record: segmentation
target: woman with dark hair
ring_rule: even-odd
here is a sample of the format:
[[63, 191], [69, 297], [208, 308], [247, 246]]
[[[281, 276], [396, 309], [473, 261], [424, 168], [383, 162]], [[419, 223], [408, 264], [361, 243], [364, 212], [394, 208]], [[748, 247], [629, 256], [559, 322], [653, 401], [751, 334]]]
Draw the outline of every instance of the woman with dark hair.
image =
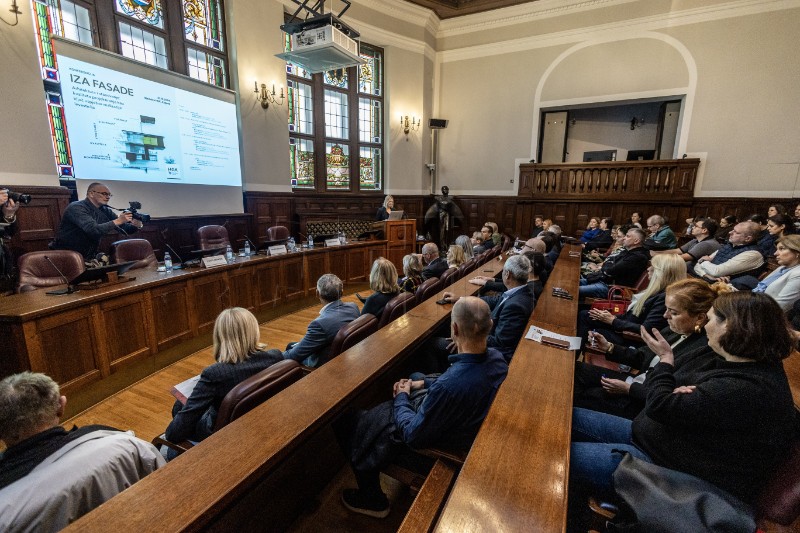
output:
[[641, 223], [642, 217], [640, 212], [637, 211], [632, 213], [627, 225], [641, 229], [643, 229]]
[[[640, 371], [636, 374], [615, 371], [585, 363], [578, 362], [575, 369], [574, 406], [608, 413], [626, 418], [633, 419], [644, 407], [647, 394], [646, 379], [648, 372], [660, 361], [660, 356], [647, 346], [636, 348], [610, 342], [600, 333], [589, 336], [594, 348], [605, 353], [607, 360], [623, 364]], [[660, 332], [670, 344], [677, 362], [685, 354], [697, 351], [709, 351], [704, 326], [708, 320], [707, 313], [717, 296], [732, 291], [727, 285], [722, 283], [709, 284], [702, 280], [692, 278], [675, 282], [667, 287], [665, 303], [666, 307], [665, 317], [669, 326]]]
[[767, 213], [767, 217], [772, 217], [778, 215], [787, 215], [788, 213], [785, 207], [781, 204], [773, 204], [769, 206]]
[[[622, 458], [621, 450], [647, 462], [690, 474], [713, 484], [745, 502], [752, 503], [777, 465], [787, 456], [795, 431], [795, 408], [782, 361], [792, 352], [792, 342], [782, 310], [771, 297], [759, 293], [735, 292], [718, 296], [709, 312], [705, 328], [709, 346], [717, 355], [693, 372], [679, 374], [671, 344], [656, 330], [641, 332], [649, 348], [661, 358], [647, 376], [648, 395], [644, 409], [633, 421], [576, 407], [573, 412], [570, 464], [570, 489], [589, 490], [611, 496], [611, 476]], [[706, 354], [682, 356], [681, 366], [691, 365], [693, 357], [708, 358]]]
[[727, 242], [729, 233], [738, 222], [737, 216], [732, 215], [728, 215], [720, 219], [719, 226], [715, 237], [718, 241], [723, 242]]

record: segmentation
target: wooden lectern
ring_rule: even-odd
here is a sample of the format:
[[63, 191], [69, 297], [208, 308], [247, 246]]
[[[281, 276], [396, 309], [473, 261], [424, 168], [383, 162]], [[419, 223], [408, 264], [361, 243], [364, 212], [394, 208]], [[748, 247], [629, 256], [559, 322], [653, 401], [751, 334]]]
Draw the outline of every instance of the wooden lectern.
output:
[[381, 229], [387, 242], [387, 257], [395, 266], [400, 277], [403, 277], [403, 257], [408, 254], [415, 252], [416, 232], [416, 219], [404, 219], [394, 221], [388, 220], [380, 222], [375, 222], [371, 225], [373, 229]]

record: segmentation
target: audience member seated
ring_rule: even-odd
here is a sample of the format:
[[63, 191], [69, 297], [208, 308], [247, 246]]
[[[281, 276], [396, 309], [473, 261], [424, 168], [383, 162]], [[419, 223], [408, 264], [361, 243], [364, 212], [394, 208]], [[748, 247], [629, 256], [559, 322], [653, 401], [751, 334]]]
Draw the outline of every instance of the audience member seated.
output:
[[[623, 344], [610, 342], [601, 334], [591, 335], [590, 342], [594, 349], [604, 352], [606, 360], [628, 366], [640, 372], [636, 374], [613, 370], [581, 362], [576, 363], [573, 406], [594, 410], [630, 419], [635, 418], [644, 406], [647, 395], [646, 378], [649, 370], [659, 362], [659, 357], [649, 346], [628, 347]], [[707, 312], [718, 295], [730, 291], [724, 284], [718, 283], [711, 285], [694, 277], [670, 284], [666, 290], [666, 311], [664, 315], [669, 326], [660, 331], [674, 351], [677, 369], [684, 354], [692, 354], [698, 350], [709, 352], [704, 326], [707, 321]]]
[[370, 274], [370, 289], [375, 292], [367, 298], [361, 312], [361, 316], [368, 313], [380, 318], [387, 303], [399, 293], [398, 278], [396, 270], [393, 264], [387, 259], [380, 257], [373, 262]]
[[447, 262], [448, 268], [457, 267], [461, 266], [466, 260], [463, 248], [459, 244], [449, 246], [446, 260]]
[[[536, 237], [535, 239], [544, 243], [545, 247], [544, 253], [545, 257], [545, 270], [542, 278], [545, 283], [554, 267], [555, 262], [558, 257], [558, 252], [555, 251], [557, 238], [552, 232], [545, 232]], [[534, 248], [535, 251], [538, 248]]]
[[440, 257], [438, 246], [434, 243], [426, 243], [422, 249], [422, 254], [421, 254], [424, 267], [421, 274], [423, 281], [433, 277], [439, 278], [448, 268], [447, 261]]
[[602, 254], [595, 250], [591, 250], [588, 254], [584, 254], [584, 258], [588, 260], [581, 265], [581, 273], [584, 274], [594, 271], [599, 270], [601, 265], [606, 259], [619, 253], [624, 249], [623, 244], [627, 231], [632, 227], [628, 225], [618, 225], [613, 227], [611, 233], [613, 241], [609, 248]]
[[586, 229], [583, 233], [579, 240], [581, 243], [586, 244], [602, 232], [602, 230], [600, 227], [600, 219], [597, 217], [591, 217], [588, 224]]
[[694, 274], [705, 279], [715, 281], [718, 277], [727, 276], [733, 278], [737, 276], [755, 271], [763, 265], [764, 260], [756, 241], [760, 231], [758, 223], [751, 221], [746, 221], [735, 225], [729, 234], [728, 243], [712, 254], [699, 258], [693, 270]]
[[624, 250], [618, 254], [605, 260], [599, 270], [581, 277], [580, 281], [579, 294], [581, 298], [588, 297], [602, 298], [606, 296], [610, 285], [615, 284], [627, 286], [633, 286], [648, 266], [649, 254], [642, 246], [645, 236], [643, 230], [636, 228], [631, 228], [627, 233], [623, 242]]
[[607, 248], [612, 244], [613, 240], [611, 232], [613, 225], [613, 221], [610, 217], [605, 217], [600, 219], [599, 228], [600, 232], [598, 233], [584, 244], [584, 252], [589, 252], [601, 248]]
[[788, 216], [783, 214], [780, 214], [769, 217], [767, 220], [767, 231], [771, 237], [773, 244], [771, 248], [771, 255], [773, 255], [775, 251], [775, 246], [779, 239], [787, 235], [795, 233], [792, 219]]
[[763, 215], [757, 214], [752, 214], [745, 219], [758, 224], [760, 230], [756, 238], [759, 250], [765, 259], [772, 255], [775, 250], [775, 243], [773, 237], [768, 230], [767, 219]]
[[691, 227], [691, 235], [693, 239], [679, 248], [664, 250], [651, 250], [651, 257], [660, 254], [679, 254], [682, 259], [687, 263], [692, 264], [702, 257], [711, 255], [719, 249], [721, 245], [715, 238], [717, 230], [717, 225], [716, 221], [710, 218], [701, 218], [694, 221]]
[[738, 222], [737, 217], [733, 215], [729, 215], [721, 218], [719, 223], [719, 227], [716, 234], [716, 239], [722, 243], [726, 243], [730, 232], [733, 228]]
[[49, 377], [43, 374], [24, 372], [0, 380], [0, 437], [7, 447], [0, 455], [0, 531], [58, 531], [165, 464], [164, 459], [154, 446], [135, 437], [130, 433], [99, 425], [75, 427], [68, 431], [58, 424], [68, 400], [60, 394], [59, 386]]
[[667, 325], [665, 314], [665, 290], [670, 284], [686, 278], [685, 264], [681, 258], [674, 255], [662, 255], [654, 258], [647, 270], [649, 278], [649, 283], [647, 287], [633, 296], [626, 312], [622, 315], [616, 316], [606, 310], [592, 309], [579, 312], [577, 331], [579, 336], [586, 342], [590, 331], [595, 330], [611, 342], [618, 343], [624, 342], [622, 332], [637, 333], [642, 325], [649, 331], [654, 328], [661, 329]]
[[290, 343], [282, 356], [287, 359], [293, 359], [309, 367], [317, 367], [326, 362], [330, 347], [339, 329], [359, 316], [358, 307], [353, 303], [341, 301], [343, 282], [335, 274], [324, 274], [318, 279], [316, 288], [319, 299], [323, 305], [318, 318], [311, 322], [303, 339], [296, 343]]
[[794, 232], [796, 233], [800, 233], [800, 204], [796, 204], [798, 205], [795, 207], [793, 220], [794, 228]]
[[387, 195], [384, 200], [382, 206], [378, 208], [376, 215], [376, 221], [383, 221], [388, 219], [394, 207], [394, 201], [393, 196]]
[[640, 212], [632, 212], [631, 216], [627, 225], [641, 229], [643, 229], [641, 223], [642, 217]]
[[[800, 298], [800, 254], [800, 235], [793, 234], [784, 236], [778, 242], [775, 254], [779, 267], [762, 280], [749, 276], [743, 276], [737, 279], [733, 286], [741, 290], [747, 290], [754, 285], [751, 292], [762, 292], [772, 297], [784, 311], [790, 310], [795, 302]], [[728, 278], [722, 278], [724, 282]]]
[[536, 216], [534, 220], [534, 227], [532, 231], [532, 236], [537, 236], [540, 232], [544, 231], [543, 217], [540, 216]]
[[553, 223], [552, 219], [547, 218], [542, 221], [542, 232], [550, 231], [549, 230], [550, 227]]
[[[502, 274], [502, 280], [507, 289], [503, 294], [482, 298], [489, 306], [493, 323], [487, 343], [489, 347], [495, 348], [501, 352], [507, 361], [510, 361], [518, 343], [524, 332], [534, 306], [533, 294], [527, 286], [528, 278], [531, 268], [530, 260], [523, 255], [518, 255], [508, 258], [505, 263]], [[442, 360], [456, 348], [451, 339], [444, 339], [440, 338], [433, 341], [432, 355], [436, 358], [440, 368]], [[458, 301], [459, 297], [449, 292], [444, 292], [443, 299], [450, 303]]]
[[[265, 346], [259, 343], [260, 333], [258, 321], [250, 311], [242, 308], [234, 307], [222, 311], [216, 319], [213, 331], [213, 353], [216, 363], [205, 368], [185, 404], [178, 400], [174, 404], [172, 412], [173, 418], [165, 432], [165, 438], [171, 442], [177, 443], [187, 440], [194, 442], [200, 441], [211, 435], [215, 424], [218, 410], [225, 396], [238, 384], [283, 359], [282, 351], [275, 349], [264, 351]], [[167, 459], [174, 458], [174, 452]]]
[[484, 238], [482, 232], [478, 231], [473, 233], [471, 240], [473, 250], [473, 254], [476, 256], [484, 252], [488, 249], [484, 245]]
[[[534, 304], [543, 291], [544, 283], [542, 280], [546, 261], [543, 253], [534, 250], [529, 244], [539, 239], [530, 239], [523, 247], [522, 255], [528, 258], [532, 265], [532, 269], [529, 275], [527, 284], [531, 291], [534, 297]], [[507, 288], [502, 280], [502, 271], [499, 279], [479, 275], [468, 280], [471, 284], [484, 286], [481, 290], [481, 296], [491, 292], [500, 293], [506, 292]], [[536, 246], [537, 249], [541, 247]]]
[[777, 215], [781, 215], [788, 216], [788, 211], [784, 206], [780, 204], [774, 204], [770, 205], [767, 211], [767, 217], [772, 217]]
[[[718, 356], [694, 372], [680, 374], [669, 342], [658, 332], [641, 331], [646, 343], [661, 358], [647, 376], [648, 393], [644, 410], [632, 421], [606, 414], [578, 408], [573, 409], [572, 442], [570, 456], [570, 499], [585, 490], [604, 497], [611, 497], [611, 478], [625, 451], [641, 460], [689, 474], [711, 483], [747, 503], [752, 502], [778, 464], [786, 458], [795, 432], [795, 407], [781, 360], [789, 356], [792, 350], [792, 342], [780, 307], [767, 295], [739, 292], [720, 295], [714, 302], [705, 327], [709, 345]], [[688, 354], [683, 354], [681, 365], [690, 365]]]
[[422, 284], [422, 272], [423, 268], [422, 261], [419, 255], [415, 254], [409, 254], [403, 257], [403, 269], [404, 277], [399, 281], [400, 289], [405, 292], [414, 293], [416, 292], [418, 286]]
[[664, 217], [658, 215], [654, 215], [647, 219], [647, 228], [650, 234], [646, 241], [648, 249], [671, 249], [677, 247], [677, 239], [670, 227], [666, 223]]
[[476, 297], [464, 297], [455, 304], [452, 311], [451, 334], [457, 352], [449, 356], [448, 369], [438, 377], [412, 373], [411, 379], [399, 380], [393, 387], [394, 399], [378, 405], [369, 410], [344, 416], [336, 425], [337, 436], [355, 474], [358, 489], [346, 489], [342, 494], [342, 501], [345, 507], [354, 512], [380, 518], [389, 515], [390, 504], [380, 485], [379, 471], [400, 456], [416, 456], [412, 450], [433, 447], [456, 451], [465, 451], [469, 449], [508, 370], [508, 366], [501, 353], [487, 345], [487, 336], [492, 326], [488, 305]]
[[461, 235], [455, 239], [455, 244], [459, 246], [463, 249], [465, 258], [466, 261], [471, 260], [474, 256], [473, 246], [470, 237], [467, 235]]
[[488, 226], [492, 231], [491, 238], [492, 238], [493, 246], [499, 245], [502, 239], [502, 236], [499, 231], [499, 228], [497, 224], [493, 222], [485, 222], [484, 226]]

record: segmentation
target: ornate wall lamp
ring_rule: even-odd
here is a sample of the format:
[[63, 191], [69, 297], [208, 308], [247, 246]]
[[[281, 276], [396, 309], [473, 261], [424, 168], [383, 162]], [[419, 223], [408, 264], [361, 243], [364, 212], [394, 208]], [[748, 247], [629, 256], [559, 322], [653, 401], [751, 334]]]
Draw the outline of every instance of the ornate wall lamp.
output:
[[409, 116], [401, 116], [401, 126], [405, 135], [408, 136], [410, 131], [418, 131], [421, 125], [421, 117], [418, 121], [414, 116], [409, 121]]
[[259, 86], [256, 80], [254, 91], [256, 99], [261, 105], [262, 108], [267, 109], [271, 103], [279, 106], [283, 104], [285, 98], [283, 85], [280, 88], [280, 93], [277, 98], [274, 83], [270, 92], [264, 83]]

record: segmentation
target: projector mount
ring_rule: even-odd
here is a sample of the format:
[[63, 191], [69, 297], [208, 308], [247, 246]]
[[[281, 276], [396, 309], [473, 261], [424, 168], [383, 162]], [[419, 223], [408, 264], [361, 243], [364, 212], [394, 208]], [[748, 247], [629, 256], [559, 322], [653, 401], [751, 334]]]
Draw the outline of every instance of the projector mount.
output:
[[[341, 0], [345, 7], [336, 15], [331, 12], [325, 14], [325, 6], [326, 0], [316, 0], [314, 4], [309, 6], [310, 0], [291, 0], [300, 7], [292, 14], [288, 22], [280, 26], [281, 30], [290, 35], [327, 26], [332, 26], [351, 39], [357, 39], [361, 35], [352, 28], [340, 21], [339, 19], [350, 7], [352, 3], [348, 0]], [[305, 18], [301, 19], [299, 15], [302, 11], [306, 11]]]

